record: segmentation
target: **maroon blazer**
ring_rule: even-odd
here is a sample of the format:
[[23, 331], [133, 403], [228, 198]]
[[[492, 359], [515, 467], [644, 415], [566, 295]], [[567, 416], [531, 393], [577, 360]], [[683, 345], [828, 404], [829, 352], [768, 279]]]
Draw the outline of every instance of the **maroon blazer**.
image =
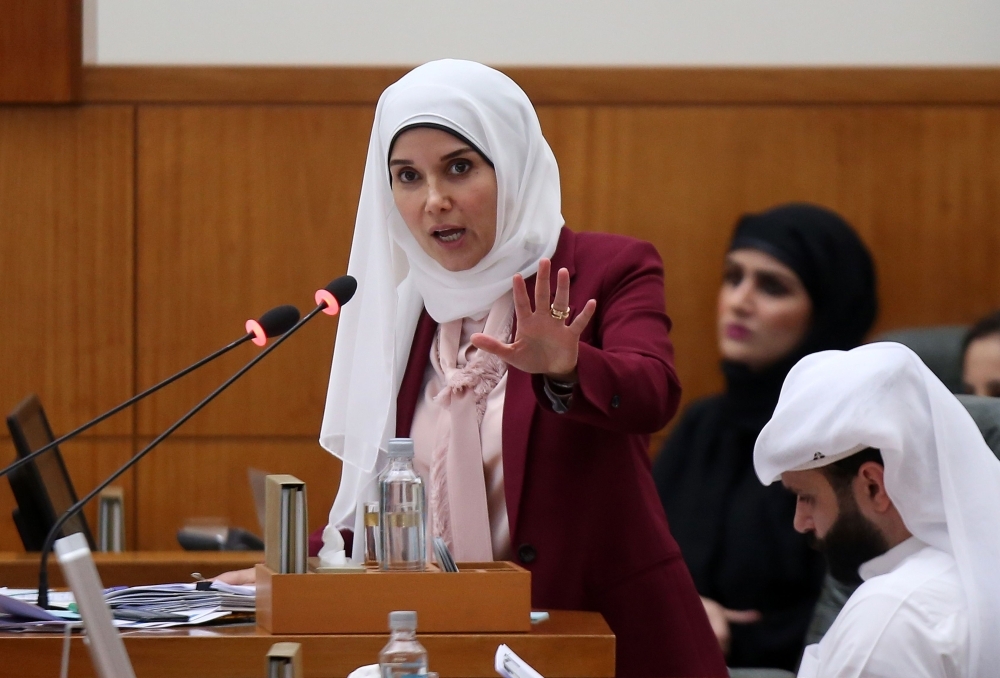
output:
[[[570, 307], [578, 312], [591, 297], [597, 300], [596, 314], [581, 337], [578, 365], [579, 378], [568, 413], [556, 414], [542, 389], [542, 378], [509, 367], [503, 413], [502, 436], [504, 483], [512, 546], [517, 561], [532, 572], [532, 606], [538, 608], [600, 611], [616, 635], [617, 676], [728, 676], [722, 655], [684, 561], [671, 534], [651, 476], [648, 452], [649, 434], [663, 428], [676, 411], [680, 395], [664, 303], [663, 262], [651, 244], [623, 236], [573, 232], [564, 227], [552, 260], [552, 290], [558, 268], [568, 268], [571, 278]], [[437, 324], [424, 312], [419, 320], [397, 402], [397, 436], [409, 436]], [[534, 280], [527, 280], [528, 294], [533, 300]]]

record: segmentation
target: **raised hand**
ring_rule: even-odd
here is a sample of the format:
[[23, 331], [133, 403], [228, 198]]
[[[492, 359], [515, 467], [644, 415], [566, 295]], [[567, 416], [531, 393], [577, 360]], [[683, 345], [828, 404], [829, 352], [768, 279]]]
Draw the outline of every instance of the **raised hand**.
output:
[[570, 277], [567, 268], [559, 269], [557, 276], [557, 284], [554, 300], [550, 295], [550, 280], [551, 262], [547, 259], [540, 259], [536, 277], [534, 311], [523, 279], [519, 274], [513, 277], [513, 298], [516, 321], [516, 333], [513, 343], [508, 344], [481, 333], [473, 334], [471, 340], [474, 346], [498, 356], [508, 364], [527, 373], [544, 375], [561, 382], [574, 383], [578, 380], [576, 372], [579, 348], [579, 338], [596, 311], [596, 301], [591, 299], [570, 323], [566, 324], [573, 310], [569, 308]]

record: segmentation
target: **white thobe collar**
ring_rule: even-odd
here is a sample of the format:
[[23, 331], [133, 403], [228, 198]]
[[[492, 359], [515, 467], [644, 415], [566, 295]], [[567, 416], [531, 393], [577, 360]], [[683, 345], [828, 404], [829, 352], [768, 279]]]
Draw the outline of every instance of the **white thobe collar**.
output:
[[877, 576], [885, 574], [894, 570], [906, 559], [924, 548], [927, 544], [912, 536], [882, 554], [862, 564], [859, 569], [859, 576], [865, 581]]

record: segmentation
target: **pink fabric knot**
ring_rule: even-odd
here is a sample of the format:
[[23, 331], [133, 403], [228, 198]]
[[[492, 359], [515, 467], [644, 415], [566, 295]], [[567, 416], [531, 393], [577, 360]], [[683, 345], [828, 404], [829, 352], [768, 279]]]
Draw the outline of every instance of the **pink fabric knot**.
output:
[[[458, 561], [492, 561], [492, 548], [483, 464], [481, 428], [489, 396], [506, 373], [507, 365], [495, 355], [473, 348], [467, 364], [459, 368], [464, 319], [440, 324], [431, 353], [432, 363], [445, 384], [432, 399], [444, 410], [438, 422], [430, 472], [431, 535], [442, 537]], [[509, 341], [514, 319], [512, 295], [506, 295], [493, 304], [482, 332], [505, 342]]]

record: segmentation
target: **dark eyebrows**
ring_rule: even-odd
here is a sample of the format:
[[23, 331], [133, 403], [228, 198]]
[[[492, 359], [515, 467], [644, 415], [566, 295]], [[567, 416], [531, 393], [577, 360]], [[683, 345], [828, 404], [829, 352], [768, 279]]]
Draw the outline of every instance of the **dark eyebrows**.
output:
[[794, 285], [794, 280], [788, 275], [781, 272], [770, 270], [759, 270], [754, 273], [759, 280], [778, 283], [789, 287]]
[[[471, 153], [479, 153], [469, 146], [465, 146], [449, 153], [440, 158], [441, 161], [446, 161], [462, 155], [465, 155]], [[394, 159], [389, 161], [389, 166], [410, 165], [414, 164], [412, 160], [404, 159]]]
[[458, 149], [441, 157], [442, 161], [448, 160], [469, 153], [479, 153], [474, 149], [470, 147], [466, 146]]

